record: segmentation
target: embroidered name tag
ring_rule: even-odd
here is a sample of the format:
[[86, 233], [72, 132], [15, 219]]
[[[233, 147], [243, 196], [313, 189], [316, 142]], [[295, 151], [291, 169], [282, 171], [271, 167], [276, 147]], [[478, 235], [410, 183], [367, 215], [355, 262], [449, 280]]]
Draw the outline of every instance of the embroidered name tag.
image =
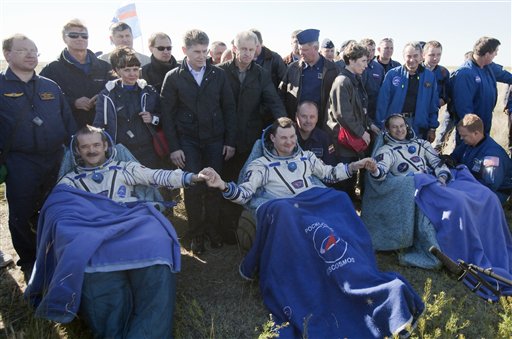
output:
[[39, 95], [42, 101], [43, 100], [51, 100], [55, 99], [55, 97], [53, 93], [49, 92], [41, 92], [43, 93], [39, 93]]

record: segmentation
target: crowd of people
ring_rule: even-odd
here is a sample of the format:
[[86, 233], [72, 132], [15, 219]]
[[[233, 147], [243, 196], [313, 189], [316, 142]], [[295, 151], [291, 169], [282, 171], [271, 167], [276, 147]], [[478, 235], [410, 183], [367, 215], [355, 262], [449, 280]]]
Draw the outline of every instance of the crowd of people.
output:
[[[133, 194], [136, 185], [184, 188], [184, 201], [188, 219], [187, 246], [196, 255], [237, 242], [236, 230], [242, 207], [261, 189], [272, 198], [294, 198], [317, 186], [310, 178], [317, 177], [332, 189], [346, 192], [354, 204], [342, 208], [354, 211], [364, 193], [365, 180], [383, 181], [388, 177], [425, 173], [433, 174], [442, 186], [454, 179], [447, 164], [465, 165], [477, 181], [495, 193], [498, 204], [506, 202], [512, 192], [512, 159], [490, 136], [493, 112], [497, 99], [497, 82], [512, 84], [512, 75], [493, 61], [501, 42], [488, 36], [478, 39], [463, 64], [452, 74], [440, 64], [442, 45], [439, 41], [407, 42], [402, 52], [403, 64], [393, 59], [393, 39], [345, 41], [337, 52], [332, 40], [319, 41], [318, 29], [295, 30], [291, 35], [291, 52], [283, 58], [263, 44], [262, 34], [255, 29], [237, 33], [229, 46], [220, 41], [211, 42], [205, 31], [193, 29], [186, 32], [180, 47], [185, 57], [180, 62], [173, 57], [173, 40], [164, 32], [153, 33], [149, 40], [150, 57], [134, 51], [131, 27], [121, 21], [110, 26], [110, 38], [115, 50], [99, 56], [88, 48], [89, 29], [79, 20], [73, 18], [61, 28], [65, 46], [60, 56], [35, 74], [39, 54], [36, 43], [22, 33], [3, 39], [3, 54], [9, 67], [0, 74], [0, 164], [7, 173], [5, 180], [11, 238], [28, 286], [27, 293], [41, 316], [60, 322], [71, 321], [78, 310], [84, 315], [95, 334], [102, 337], [171, 337], [175, 293], [174, 273], [180, 270], [179, 243], [172, 227], [152, 206], [137, 212], [141, 221], [159, 229], [142, 238], [160, 245], [136, 243], [141, 236], [133, 227], [136, 216], [117, 228], [117, 238], [105, 231], [96, 246], [88, 245], [89, 255], [78, 265], [70, 265], [67, 251], [67, 265], [44, 266], [46, 241], [54, 241], [61, 221], [52, 215], [74, 206], [58, 199], [67, 194], [82, 208], [95, 194], [115, 201], [133, 213], [131, 202], [144, 199]], [[377, 323], [366, 331], [373, 336], [398, 334], [417, 319], [424, 306], [415, 300], [404, 314], [411, 318], [399, 324]], [[76, 162], [63, 179], [57, 176], [66, 146]], [[112, 205], [100, 199], [90, 213], [111, 221]], [[123, 260], [111, 255], [112, 251], [129, 252], [118, 239], [138, 245], [141, 256], [125, 256]], [[453, 154], [439, 157], [451, 129], [456, 128], [456, 147]], [[51, 284], [51, 276], [66, 277], [63, 266], [79, 278], [56, 287]], [[262, 155], [248, 165], [237, 186], [238, 178], [261, 136]], [[169, 152], [163, 155], [154, 147], [157, 133], [164, 133]], [[71, 308], [58, 306], [51, 296], [66, 304], [77, 293], [83, 299]], [[123, 145], [135, 159], [118, 159], [117, 144]], [[330, 329], [323, 333], [320, 325], [317, 334], [338, 333], [352, 335], [363, 332]], [[401, 306], [412, 292], [393, 293]], [[384, 145], [371, 157], [373, 145], [384, 135]], [[154, 286], [147, 294], [139, 294], [138, 285]], [[134, 316], [151, 312], [168, 317], [158, 318]], [[104, 290], [127, 292], [102, 297]], [[265, 126], [274, 126], [262, 136]], [[69, 283], [70, 290], [58, 289]], [[440, 127], [438, 113], [444, 114]]]

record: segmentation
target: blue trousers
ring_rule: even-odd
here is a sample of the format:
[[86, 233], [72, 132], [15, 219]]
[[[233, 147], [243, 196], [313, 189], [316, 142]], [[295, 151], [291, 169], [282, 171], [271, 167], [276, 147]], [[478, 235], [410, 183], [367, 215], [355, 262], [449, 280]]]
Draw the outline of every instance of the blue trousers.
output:
[[176, 295], [176, 278], [167, 265], [154, 265], [152, 266], [138, 269], [110, 272], [86, 273], [84, 279], [82, 290], [82, 298], [80, 306], [80, 312], [90, 326], [95, 338], [131, 338], [135, 339], [148, 338], [172, 338], [172, 326]]
[[62, 157], [63, 151], [59, 151], [49, 155], [29, 154], [14, 152], [9, 153], [6, 161], [8, 173], [6, 181], [6, 192], [9, 208], [9, 228], [11, 235], [13, 245], [20, 258], [17, 264], [23, 269], [27, 269], [31, 270], [36, 258], [36, 233], [38, 213], [44, 202], [47, 195], [56, 183], [60, 164]]

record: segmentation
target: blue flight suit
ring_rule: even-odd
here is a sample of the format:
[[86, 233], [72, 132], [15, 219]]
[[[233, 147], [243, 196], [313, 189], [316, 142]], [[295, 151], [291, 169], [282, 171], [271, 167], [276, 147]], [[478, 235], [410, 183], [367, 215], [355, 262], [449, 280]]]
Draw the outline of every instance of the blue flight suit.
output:
[[475, 178], [484, 185], [496, 193], [501, 202], [504, 203], [512, 192], [512, 161], [506, 152], [494, 139], [489, 136], [485, 136], [483, 140], [475, 146], [470, 146], [464, 143], [462, 143], [456, 147], [451, 156], [457, 163], [461, 163], [467, 166]]
[[409, 74], [404, 65], [393, 69], [387, 72], [380, 90], [377, 103], [376, 122], [377, 126], [383, 129], [383, 124], [386, 118], [395, 113], [413, 113], [414, 115], [411, 119], [412, 123], [412, 127], [418, 136], [423, 135], [422, 131], [430, 129], [434, 129], [438, 127], [438, 105], [439, 101], [437, 87], [437, 82], [434, 73], [426, 69], [422, 66], [418, 67], [419, 83], [415, 112], [402, 112], [406, 97], [409, 79]]
[[9, 149], [5, 157], [8, 174], [6, 181], [7, 198], [9, 206], [9, 227], [13, 244], [20, 258], [17, 264], [22, 267], [23, 272], [30, 272], [36, 257], [36, 238], [37, 214], [44, 201], [46, 195], [56, 182], [64, 145], [68, 143], [76, 128], [75, 122], [68, 104], [62, 92], [56, 83], [46, 78], [38, 76], [34, 73], [33, 77], [26, 83], [21, 80], [8, 68], [6, 72], [0, 74], [0, 124], [2, 128], [1, 150]]
[[308, 150], [312, 152], [327, 165], [335, 166], [337, 164], [335, 154], [335, 148], [329, 136], [326, 132], [322, 130], [317, 127], [315, 127], [312, 131], [308, 139], [304, 140], [298, 132], [297, 137], [300, 147], [304, 150]]
[[482, 120], [484, 124], [484, 133], [488, 135], [490, 133], [492, 122], [492, 115], [497, 99], [497, 94], [496, 77], [491, 65], [487, 65], [482, 68], [475, 63], [473, 59], [469, 59], [457, 70], [453, 74], [450, 80], [452, 92], [452, 104], [449, 111], [456, 114], [456, 121], [461, 120], [467, 113], [473, 113], [479, 116]]
[[364, 71], [362, 75], [362, 79], [363, 85], [367, 93], [368, 97], [368, 114], [371, 119], [375, 121], [377, 101], [380, 89], [382, 85], [385, 75], [384, 69], [380, 63], [373, 59], [368, 62], [368, 67]]

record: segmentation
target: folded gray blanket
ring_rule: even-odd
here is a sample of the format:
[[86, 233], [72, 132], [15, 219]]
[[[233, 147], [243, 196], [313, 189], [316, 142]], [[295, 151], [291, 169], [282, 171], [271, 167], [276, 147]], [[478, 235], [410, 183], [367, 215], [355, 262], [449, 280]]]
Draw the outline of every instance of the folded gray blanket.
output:
[[[427, 250], [432, 246], [437, 246], [436, 233], [431, 223], [416, 206], [414, 197], [415, 193], [414, 176], [394, 176], [390, 175], [383, 181], [375, 181], [367, 172], [365, 180], [365, 189], [362, 201], [361, 217], [371, 236], [374, 249], [380, 251], [399, 250], [399, 264], [428, 268], [440, 267], [440, 262]], [[372, 156], [383, 143], [383, 139], [381, 135], [376, 140]]]

